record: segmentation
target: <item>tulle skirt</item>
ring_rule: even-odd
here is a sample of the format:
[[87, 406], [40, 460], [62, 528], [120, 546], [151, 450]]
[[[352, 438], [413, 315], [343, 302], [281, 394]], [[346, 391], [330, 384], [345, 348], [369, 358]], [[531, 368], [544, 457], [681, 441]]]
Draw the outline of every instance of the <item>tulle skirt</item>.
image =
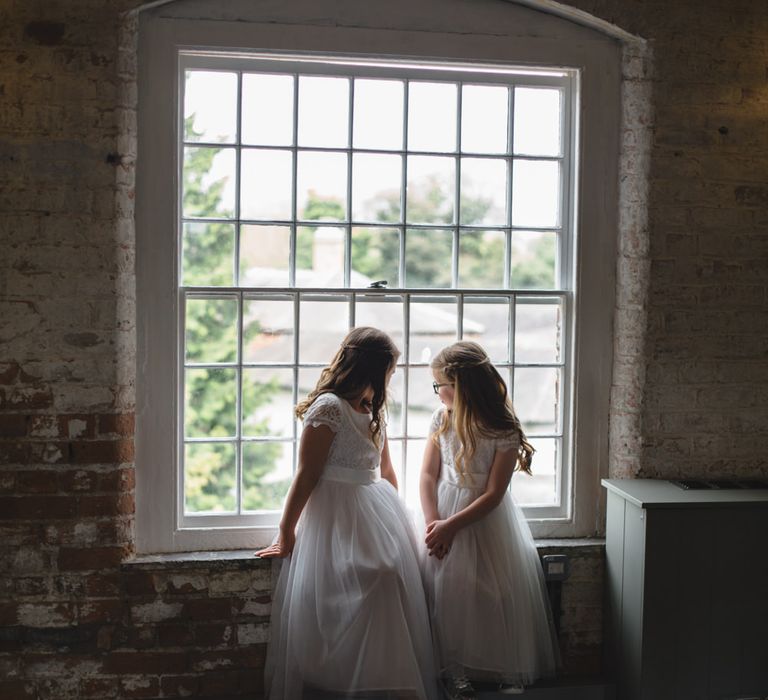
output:
[[[429, 556], [423, 544], [421, 548], [422, 563], [440, 671], [492, 682], [528, 684], [540, 677], [554, 674], [559, 663], [559, 653], [540, 561], [527, 522], [508, 492], [500, 505], [483, 518], [458, 532], [448, 554], [442, 560]], [[443, 519], [463, 509], [482, 493], [482, 489], [467, 489], [441, 479], [437, 488], [438, 511]]]
[[321, 479], [309, 499], [298, 527], [296, 545], [290, 558], [280, 563], [272, 610], [271, 635], [264, 678], [270, 700], [288, 700], [366, 696], [428, 700], [437, 699], [436, 678], [429, 620], [418, 560], [418, 549], [413, 528], [394, 488], [385, 480], [359, 485]]

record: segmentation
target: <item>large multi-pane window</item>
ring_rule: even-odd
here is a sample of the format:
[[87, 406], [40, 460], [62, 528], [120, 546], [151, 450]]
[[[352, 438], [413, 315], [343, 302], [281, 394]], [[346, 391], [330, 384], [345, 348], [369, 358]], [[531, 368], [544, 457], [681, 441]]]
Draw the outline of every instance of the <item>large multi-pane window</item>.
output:
[[482, 343], [507, 382], [518, 414], [535, 449], [534, 476], [515, 475], [511, 489], [532, 516], [567, 516], [570, 489], [573, 272], [572, 188], [574, 75], [569, 72], [486, 66], [412, 64], [280, 56], [252, 58], [183, 54], [180, 68], [179, 235], [180, 390], [179, 487], [182, 524], [273, 524], [295, 469], [301, 426], [292, 413], [296, 402], [309, 392], [351, 326], [372, 325], [389, 332], [403, 353], [392, 382], [387, 431], [392, 456], [406, 502], [418, 509], [418, 474], [431, 414], [440, 404], [431, 387], [430, 359], [444, 346], [462, 338]]

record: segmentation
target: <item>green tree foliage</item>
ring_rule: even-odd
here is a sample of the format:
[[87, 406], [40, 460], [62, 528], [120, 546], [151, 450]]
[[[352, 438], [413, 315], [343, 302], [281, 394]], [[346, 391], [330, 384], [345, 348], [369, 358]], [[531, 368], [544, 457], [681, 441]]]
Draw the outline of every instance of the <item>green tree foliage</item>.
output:
[[[455, 214], [437, 178], [424, 180], [421, 186], [408, 189], [408, 220], [443, 225], [447, 228], [427, 230], [406, 228], [406, 265], [407, 287], [448, 287], [451, 283], [453, 237], [450, 232]], [[353, 234], [351, 256], [353, 270], [373, 279], [387, 279], [391, 287], [404, 285], [398, 280], [400, 237], [394, 228], [356, 227]], [[462, 287], [492, 287], [503, 284], [504, 238], [477, 229], [476, 231], [462, 231], [459, 261]], [[511, 273], [513, 286], [520, 288], [549, 288], [554, 284], [555, 250], [546, 239], [538, 239], [531, 251], [532, 255], [523, 260], [513, 260]], [[342, 219], [345, 212], [340, 202], [310, 194], [304, 208], [303, 218], [307, 220]], [[483, 221], [493, 203], [489, 198], [463, 196], [461, 203], [461, 224], [476, 225]], [[374, 218], [383, 224], [400, 220], [400, 192], [393, 191], [379, 194], [380, 202]], [[311, 269], [314, 227], [302, 227], [297, 234], [297, 266]]]
[[[232, 368], [186, 370], [185, 432], [188, 437], [232, 437], [236, 430], [237, 374]], [[236, 506], [236, 475], [235, 452], [233, 444], [197, 443], [188, 445], [185, 458], [186, 508], [189, 512], [233, 510]], [[186, 225], [183, 243], [183, 283], [188, 286], [226, 286], [234, 283], [234, 225], [212, 222]], [[192, 362], [229, 362], [236, 358], [237, 302], [233, 299], [195, 300], [188, 304], [186, 322], [186, 358]], [[221, 216], [221, 204], [226, 178], [210, 182], [209, 175], [217, 149], [195, 148], [187, 151], [183, 176], [183, 209], [185, 214], [200, 217]], [[257, 446], [245, 446], [243, 465], [243, 506], [248, 509], [277, 508], [287, 487], [287, 480], [265, 483], [265, 479], [273, 470], [281, 448], [272, 443], [261, 443]], [[277, 390], [276, 381], [266, 383], [244, 382], [242, 389], [242, 409], [244, 428], [250, 436], [269, 435], [268, 419], [256, 420], [251, 418], [259, 407], [270, 403]], [[185, 121], [187, 138], [194, 138], [193, 115]]]

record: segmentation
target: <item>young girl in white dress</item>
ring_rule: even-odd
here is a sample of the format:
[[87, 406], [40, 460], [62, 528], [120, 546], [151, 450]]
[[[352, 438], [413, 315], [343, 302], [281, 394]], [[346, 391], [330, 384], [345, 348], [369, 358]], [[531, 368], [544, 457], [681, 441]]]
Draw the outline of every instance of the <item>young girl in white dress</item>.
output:
[[559, 656], [541, 565], [527, 522], [507, 489], [516, 469], [530, 473], [532, 450], [509, 400], [505, 383], [479, 344], [463, 340], [442, 350], [431, 363], [435, 391], [445, 406], [434, 413], [422, 467], [420, 493], [426, 529], [422, 561], [441, 680], [449, 698], [474, 698], [473, 681], [497, 684], [507, 693], [522, 692], [522, 685], [555, 672]]
[[429, 620], [420, 572], [416, 537], [397, 491], [397, 482], [389, 453], [383, 416], [389, 380], [400, 352], [386, 334], [368, 326], [350, 331], [329, 366], [324, 369], [314, 390], [296, 407], [296, 415], [304, 419], [297, 472], [287, 496], [276, 542], [257, 554], [262, 557], [288, 558], [281, 568], [273, 599], [270, 640], [264, 677], [270, 700], [297, 700], [301, 698], [379, 697], [433, 700], [438, 697]]

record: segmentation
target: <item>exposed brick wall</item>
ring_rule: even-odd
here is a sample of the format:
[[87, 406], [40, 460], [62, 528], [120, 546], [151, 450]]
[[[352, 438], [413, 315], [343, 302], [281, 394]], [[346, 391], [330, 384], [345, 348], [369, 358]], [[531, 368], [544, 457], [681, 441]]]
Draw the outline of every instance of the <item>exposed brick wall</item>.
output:
[[[264, 649], [267, 581], [264, 568], [250, 563], [121, 565], [132, 551], [135, 318], [133, 283], [133, 186], [135, 150], [135, 23], [118, 13], [137, 5], [136, 0], [75, 0], [48, 2], [15, 0], [0, 7], [0, 698], [252, 697], [258, 692]], [[765, 474], [768, 443], [768, 185], [768, 5], [753, 1], [573, 0], [569, 3], [649, 40], [646, 48], [625, 51], [621, 203], [611, 455], [614, 476]], [[596, 671], [601, 633], [602, 558], [597, 550], [581, 553], [563, 595], [563, 643], [568, 671]]]

